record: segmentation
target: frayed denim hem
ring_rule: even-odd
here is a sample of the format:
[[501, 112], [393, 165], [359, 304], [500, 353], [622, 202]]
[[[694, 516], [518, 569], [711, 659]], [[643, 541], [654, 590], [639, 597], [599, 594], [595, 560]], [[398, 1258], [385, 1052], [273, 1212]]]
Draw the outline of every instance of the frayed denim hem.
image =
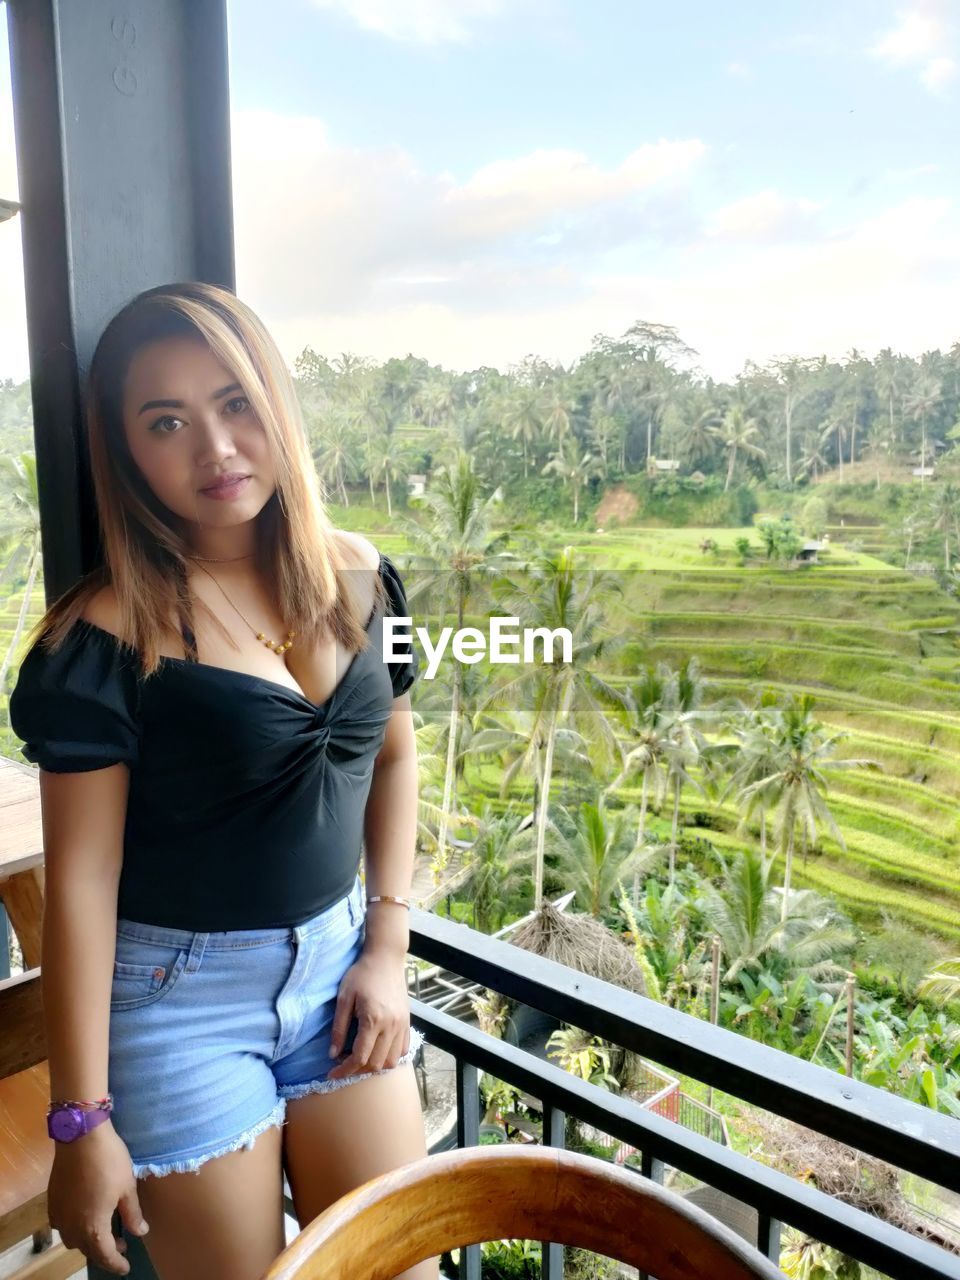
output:
[[284, 1123], [286, 1099], [281, 1097], [275, 1107], [267, 1117], [238, 1138], [215, 1150], [195, 1158], [167, 1163], [140, 1163], [132, 1161], [134, 1175], [138, 1180], [150, 1176], [163, 1176], [170, 1173], [199, 1173], [201, 1166], [210, 1160], [240, 1149], [251, 1150], [254, 1144], [254, 1140], [267, 1129]]
[[[303, 1097], [309, 1094], [331, 1092], [372, 1076], [386, 1074], [395, 1068], [384, 1067], [377, 1071], [356, 1073], [352, 1075], [298, 1085], [280, 1086], [277, 1091], [282, 1098], [289, 1101]], [[397, 1067], [413, 1061], [422, 1044], [426, 1043], [425, 1035], [417, 1028], [411, 1026], [409, 1050], [397, 1061]]]

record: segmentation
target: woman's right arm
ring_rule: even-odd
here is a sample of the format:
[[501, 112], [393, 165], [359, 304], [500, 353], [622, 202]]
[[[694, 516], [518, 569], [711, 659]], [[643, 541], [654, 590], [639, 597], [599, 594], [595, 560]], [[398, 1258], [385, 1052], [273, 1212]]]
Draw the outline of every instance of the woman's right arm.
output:
[[[109, 1018], [116, 935], [117, 903], [129, 785], [129, 766], [121, 763], [85, 772], [57, 773], [40, 769], [44, 862], [41, 981], [52, 1100], [97, 1100], [108, 1093]], [[122, 1275], [130, 1271], [110, 1227], [113, 1211], [119, 1207], [125, 1227], [136, 1234], [142, 1220], [129, 1153], [109, 1119], [73, 1142], [56, 1144], [48, 1198], [50, 1221], [68, 1247], [78, 1248], [94, 1263]]]

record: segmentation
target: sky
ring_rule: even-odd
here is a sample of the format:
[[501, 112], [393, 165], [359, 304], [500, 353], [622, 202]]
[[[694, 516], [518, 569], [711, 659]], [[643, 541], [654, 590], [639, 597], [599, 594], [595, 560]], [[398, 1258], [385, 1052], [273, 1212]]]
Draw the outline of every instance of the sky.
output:
[[[960, 0], [816, 0], [774, 5], [767, 0], [679, 0], [671, 6], [628, 0], [275, 0], [227, 0], [237, 291], [263, 318], [290, 364], [307, 344], [331, 358], [347, 351], [381, 360], [411, 352], [450, 369], [509, 366], [532, 354], [570, 366], [600, 333], [616, 337], [638, 320], [674, 325], [708, 376], [731, 380], [746, 364], [789, 355], [874, 355], [885, 346], [912, 356], [960, 342]], [[19, 219], [0, 224], [0, 376], [24, 378], [27, 368]], [[0, 196], [18, 198], [5, 23], [0, 24]]]

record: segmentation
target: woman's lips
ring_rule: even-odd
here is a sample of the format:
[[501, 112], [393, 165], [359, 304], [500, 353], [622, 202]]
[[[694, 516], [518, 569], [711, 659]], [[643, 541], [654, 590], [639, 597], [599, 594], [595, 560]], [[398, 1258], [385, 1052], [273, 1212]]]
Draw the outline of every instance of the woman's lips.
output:
[[239, 496], [246, 488], [251, 478], [250, 476], [245, 476], [231, 483], [212, 488], [201, 489], [200, 494], [218, 500], [227, 500]]

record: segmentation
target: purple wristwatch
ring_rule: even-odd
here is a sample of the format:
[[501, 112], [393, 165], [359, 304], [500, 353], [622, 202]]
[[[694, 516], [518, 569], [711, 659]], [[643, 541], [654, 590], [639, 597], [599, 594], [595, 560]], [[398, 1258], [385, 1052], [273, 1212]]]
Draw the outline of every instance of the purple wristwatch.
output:
[[104, 1121], [110, 1118], [111, 1108], [100, 1108], [92, 1110], [85, 1110], [78, 1107], [66, 1106], [47, 1113], [47, 1125], [49, 1137], [58, 1142], [69, 1143], [84, 1135]]

